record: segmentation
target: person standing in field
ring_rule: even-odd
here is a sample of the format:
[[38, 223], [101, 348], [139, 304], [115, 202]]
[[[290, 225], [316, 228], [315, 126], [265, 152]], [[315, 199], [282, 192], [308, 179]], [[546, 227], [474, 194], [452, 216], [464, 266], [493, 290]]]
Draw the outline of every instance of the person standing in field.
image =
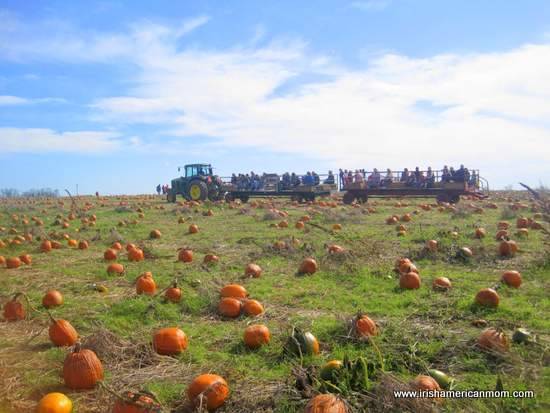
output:
[[159, 183], [156, 188], [157, 194], [160, 195], [161, 191], [161, 186]]

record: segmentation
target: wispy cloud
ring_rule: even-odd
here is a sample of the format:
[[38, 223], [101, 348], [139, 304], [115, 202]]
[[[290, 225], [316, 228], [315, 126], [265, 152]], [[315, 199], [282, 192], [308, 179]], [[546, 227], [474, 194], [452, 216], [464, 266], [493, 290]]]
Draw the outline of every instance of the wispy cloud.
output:
[[210, 17], [205, 15], [192, 18], [184, 21], [181, 27], [176, 30], [176, 36], [179, 37], [183, 36], [189, 33], [206, 24], [210, 19]]
[[67, 100], [63, 98], [56, 98], [52, 97], [42, 98], [35, 98], [31, 99], [8, 95], [0, 95], [0, 106], [8, 106], [25, 105], [45, 103], [67, 103]]
[[72, 153], [103, 153], [119, 149], [121, 145], [120, 135], [112, 132], [85, 131], [65, 132], [61, 133], [50, 129], [30, 128], [0, 128], [0, 145], [3, 153], [16, 153], [20, 152], [31, 153], [65, 152]]
[[382, 10], [386, 8], [390, 5], [392, 0], [357, 0], [359, 1], [354, 1], [349, 5], [354, 8], [365, 11], [378, 11]]
[[5, 95], [0, 95], [0, 106], [23, 105], [31, 102], [27, 99], [15, 96]]

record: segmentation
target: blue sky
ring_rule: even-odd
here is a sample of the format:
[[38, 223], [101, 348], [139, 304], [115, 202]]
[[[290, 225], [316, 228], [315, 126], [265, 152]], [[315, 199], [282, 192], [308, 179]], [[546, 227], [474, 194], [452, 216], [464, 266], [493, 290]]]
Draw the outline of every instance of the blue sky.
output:
[[445, 1], [409, 0], [310, 1], [96, 1], [0, 1], [0, 187], [27, 189], [32, 187], [73, 188], [78, 182], [81, 193], [144, 193], [177, 175], [177, 166], [194, 162], [212, 162], [221, 175], [250, 170], [275, 172], [359, 168], [437, 167], [462, 163], [479, 169], [495, 188], [521, 182], [550, 184], [550, 4], [544, 0]]

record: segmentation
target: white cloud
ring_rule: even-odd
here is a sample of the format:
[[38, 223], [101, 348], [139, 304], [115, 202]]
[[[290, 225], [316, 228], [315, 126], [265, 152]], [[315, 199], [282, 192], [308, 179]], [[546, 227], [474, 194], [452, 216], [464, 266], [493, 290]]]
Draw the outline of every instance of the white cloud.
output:
[[0, 106], [21, 105], [27, 104], [31, 102], [27, 99], [15, 96], [5, 95], [0, 95]]
[[60, 98], [54, 98], [52, 97], [31, 99], [8, 95], [0, 95], [0, 106], [7, 106], [24, 105], [44, 103], [67, 103], [66, 99]]
[[197, 16], [199, 17], [192, 18], [184, 21], [182, 25], [176, 32], [176, 36], [179, 37], [183, 36], [189, 33], [206, 24], [210, 20], [210, 16]]
[[[171, 134], [183, 136], [202, 135], [220, 137], [226, 146], [244, 145], [324, 159], [328, 166], [375, 167], [403, 167], [465, 163], [482, 169], [499, 180], [513, 180], [518, 171], [508, 172], [507, 163], [522, 164], [522, 173], [550, 180], [546, 164], [550, 159], [550, 44], [528, 45], [500, 53], [441, 55], [421, 59], [393, 54], [384, 54], [372, 60], [367, 68], [360, 70], [333, 66], [329, 58], [310, 55], [303, 43], [271, 45], [258, 49], [236, 49], [226, 52], [189, 50], [177, 51], [176, 47], [165, 42], [160, 45], [150, 37], [151, 50], [163, 50], [148, 60], [149, 50], [145, 47], [136, 58], [141, 70], [129, 95], [98, 100], [95, 105], [110, 122], [119, 118], [127, 122], [155, 121], [155, 117], [172, 128]], [[287, 93], [277, 94], [278, 89], [297, 76], [306, 76], [312, 73], [327, 73], [330, 79], [292, 88]], [[421, 102], [429, 102], [434, 109], [422, 108]]]
[[121, 146], [120, 136], [116, 133], [110, 132], [86, 131], [66, 132], [62, 133], [48, 129], [30, 128], [9, 128], [5, 127], [0, 129], [0, 146], [2, 153], [46, 153], [50, 152], [89, 153], [103, 153], [119, 149]]
[[354, 1], [349, 5], [354, 8], [365, 11], [377, 11], [382, 10], [386, 8], [391, 4], [391, 0], [357, 0], [359, 1]]

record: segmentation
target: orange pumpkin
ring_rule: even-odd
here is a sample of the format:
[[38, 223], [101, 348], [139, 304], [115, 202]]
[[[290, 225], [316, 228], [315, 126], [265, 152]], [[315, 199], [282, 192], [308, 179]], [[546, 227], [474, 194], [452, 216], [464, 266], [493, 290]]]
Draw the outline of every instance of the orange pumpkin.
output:
[[199, 228], [198, 225], [194, 224], [191, 224], [188, 229], [188, 231], [190, 234], [194, 234], [199, 232]]
[[377, 326], [375, 322], [369, 317], [366, 314], [360, 313], [353, 319], [353, 325], [352, 325], [355, 335], [361, 338], [364, 338], [378, 335], [379, 331]]
[[501, 229], [503, 230], [500, 230], [496, 233], [495, 238], [498, 241], [500, 241], [509, 237], [509, 234], [507, 230]]
[[396, 266], [395, 264], [396, 269], [400, 274], [412, 272], [418, 272], [418, 271], [415, 265], [407, 258], [401, 258], [396, 261]]
[[0, 265], [4, 265], [6, 262], [6, 260], [4, 256], [0, 256]]
[[422, 391], [426, 391], [435, 390], [440, 391], [441, 389], [439, 385], [435, 379], [433, 377], [425, 375], [418, 375], [414, 380], [412, 384], [413, 387], [418, 390]]
[[59, 291], [55, 290], [50, 290], [43, 296], [42, 301], [42, 303], [45, 308], [50, 308], [62, 305], [63, 303], [63, 297], [61, 293]]
[[298, 272], [301, 274], [314, 274], [318, 269], [318, 265], [314, 258], [305, 258], [300, 264]]
[[135, 247], [137, 248], [133, 248], [128, 251], [128, 259], [129, 261], [138, 262], [143, 260], [144, 258], [144, 253], [142, 249]]
[[50, 252], [52, 249], [52, 243], [48, 240], [43, 240], [40, 245], [40, 250], [43, 252]]
[[433, 240], [428, 240], [426, 243], [426, 249], [432, 252], [436, 252], [438, 248], [438, 243], [437, 241], [432, 239]]
[[116, 251], [121, 251], [122, 249], [122, 244], [119, 242], [114, 242], [111, 246], [110, 248]]
[[21, 262], [20, 258], [16, 257], [10, 257], [6, 259], [6, 267], [9, 269], [15, 269], [20, 267], [21, 263]]
[[18, 298], [23, 294], [18, 293], [13, 296], [12, 300], [11, 300], [4, 304], [3, 310], [4, 320], [11, 322], [21, 320], [25, 318], [26, 313], [23, 304], [18, 301]]
[[211, 254], [206, 254], [203, 260], [204, 265], [205, 264], [214, 264], [218, 262], [219, 261], [219, 257], [217, 255]]
[[502, 281], [507, 285], [511, 287], [518, 288], [519, 288], [522, 282], [522, 278], [520, 273], [518, 271], [514, 271], [510, 270], [511, 271], [505, 271], [502, 275]]
[[332, 229], [334, 231], [338, 231], [342, 229], [342, 225], [337, 223], [335, 224], [333, 224]]
[[171, 287], [166, 290], [165, 295], [166, 300], [176, 303], [180, 301], [181, 299], [182, 294], [181, 289], [177, 286], [177, 282], [175, 280]]
[[50, 339], [54, 345], [58, 346], [71, 346], [75, 344], [78, 338], [78, 334], [72, 325], [68, 321], [61, 319], [55, 319], [51, 317], [52, 322], [49, 328], [49, 335]]
[[62, 244], [58, 241], [50, 241], [51, 243], [52, 249], [60, 249], [62, 248]]
[[116, 274], [119, 275], [123, 274], [125, 270], [123, 265], [118, 263], [111, 263], [107, 268], [107, 273], [110, 275]]
[[295, 228], [298, 229], [303, 229], [305, 225], [304, 224], [302, 221], [298, 221], [297, 223], [296, 221]]
[[24, 254], [20, 256], [19, 257], [20, 261], [25, 264], [28, 265], [32, 264], [32, 257], [28, 254]]
[[446, 277], [439, 277], [433, 280], [432, 286], [433, 290], [440, 291], [446, 291], [451, 288], [452, 285], [450, 280]]
[[244, 313], [249, 316], [257, 316], [263, 313], [264, 311], [263, 305], [258, 301], [253, 299], [249, 299], [244, 301], [243, 308]]
[[146, 272], [139, 277], [136, 282], [136, 293], [139, 294], [154, 295], [157, 288], [151, 272]]
[[329, 254], [340, 254], [345, 252], [345, 249], [339, 245], [335, 244], [331, 244], [333, 245], [329, 245], [328, 250]]
[[185, 263], [192, 262], [193, 258], [193, 251], [189, 249], [185, 248], [183, 249], [181, 249], [178, 254], [178, 260]]
[[417, 289], [420, 287], [421, 283], [420, 276], [415, 272], [411, 272], [407, 273], [404, 273], [400, 275], [399, 283], [400, 287], [400, 288], [407, 289]]
[[502, 353], [507, 351], [509, 348], [509, 340], [503, 332], [493, 328], [488, 328], [483, 331], [479, 337], [477, 341], [478, 346], [483, 349]]
[[81, 240], [78, 244], [78, 249], [83, 250], [88, 249], [89, 245], [87, 241], [83, 240]]
[[235, 318], [239, 316], [241, 312], [242, 305], [241, 301], [235, 298], [229, 297], [225, 297], [220, 300], [218, 307], [218, 310], [220, 314], [226, 317]]
[[150, 238], [153, 239], [157, 239], [161, 238], [161, 232], [157, 229], [155, 229], [150, 232]]
[[497, 228], [499, 230], [508, 230], [510, 228], [510, 224], [508, 222], [504, 221], [500, 221], [499, 223], [498, 221]]
[[66, 386], [75, 390], [92, 389], [97, 383], [99, 381], [103, 380], [103, 366], [97, 356], [92, 350], [81, 348], [78, 342], [74, 348], [73, 352], [67, 355], [64, 362], [63, 373], [64, 381]]
[[478, 227], [475, 231], [475, 237], [479, 239], [481, 239], [485, 237], [486, 235], [486, 230], [484, 228]]
[[47, 394], [39, 401], [37, 409], [37, 413], [71, 413], [73, 408], [72, 401], [65, 395], [61, 393], [57, 392], [53, 392]]
[[519, 228], [527, 228], [529, 227], [529, 223], [528, 219], [524, 217], [519, 217], [521, 218], [517, 218], [516, 223], [516, 227]]
[[305, 413], [348, 413], [348, 409], [346, 403], [339, 397], [331, 393], [324, 393], [316, 396], [309, 401], [305, 408]]
[[270, 331], [265, 325], [259, 324], [248, 326], [245, 330], [243, 339], [246, 346], [251, 349], [256, 349], [270, 342]]
[[262, 272], [262, 268], [258, 265], [254, 263], [250, 263], [246, 266], [245, 271], [245, 276], [250, 277], [258, 278], [260, 277]]
[[220, 292], [221, 297], [227, 297], [238, 298], [242, 299], [247, 297], [248, 293], [244, 287], [238, 284], [230, 284], [223, 287]]
[[517, 251], [518, 249], [517, 245], [514, 240], [513, 242], [512, 240], [509, 241], [504, 240], [500, 242], [499, 247], [499, 254], [502, 256], [509, 257], [513, 257]]
[[498, 293], [494, 289], [488, 288], [484, 288], [477, 293], [475, 297], [475, 302], [481, 306], [492, 307], [497, 307], [499, 303], [500, 299]]
[[222, 406], [229, 395], [229, 388], [226, 381], [220, 376], [213, 374], [202, 374], [195, 378], [189, 386], [187, 390], [187, 395], [190, 401], [196, 406], [202, 405], [206, 407], [209, 411], [213, 411]]
[[106, 261], [110, 261], [118, 259], [117, 258], [117, 254], [116, 250], [109, 248], [104, 253], [104, 258]]
[[158, 354], [165, 355], [175, 355], [180, 353], [186, 349], [188, 345], [188, 340], [186, 335], [181, 329], [174, 327], [169, 328], [162, 328], [155, 333], [153, 339], [153, 347]]

